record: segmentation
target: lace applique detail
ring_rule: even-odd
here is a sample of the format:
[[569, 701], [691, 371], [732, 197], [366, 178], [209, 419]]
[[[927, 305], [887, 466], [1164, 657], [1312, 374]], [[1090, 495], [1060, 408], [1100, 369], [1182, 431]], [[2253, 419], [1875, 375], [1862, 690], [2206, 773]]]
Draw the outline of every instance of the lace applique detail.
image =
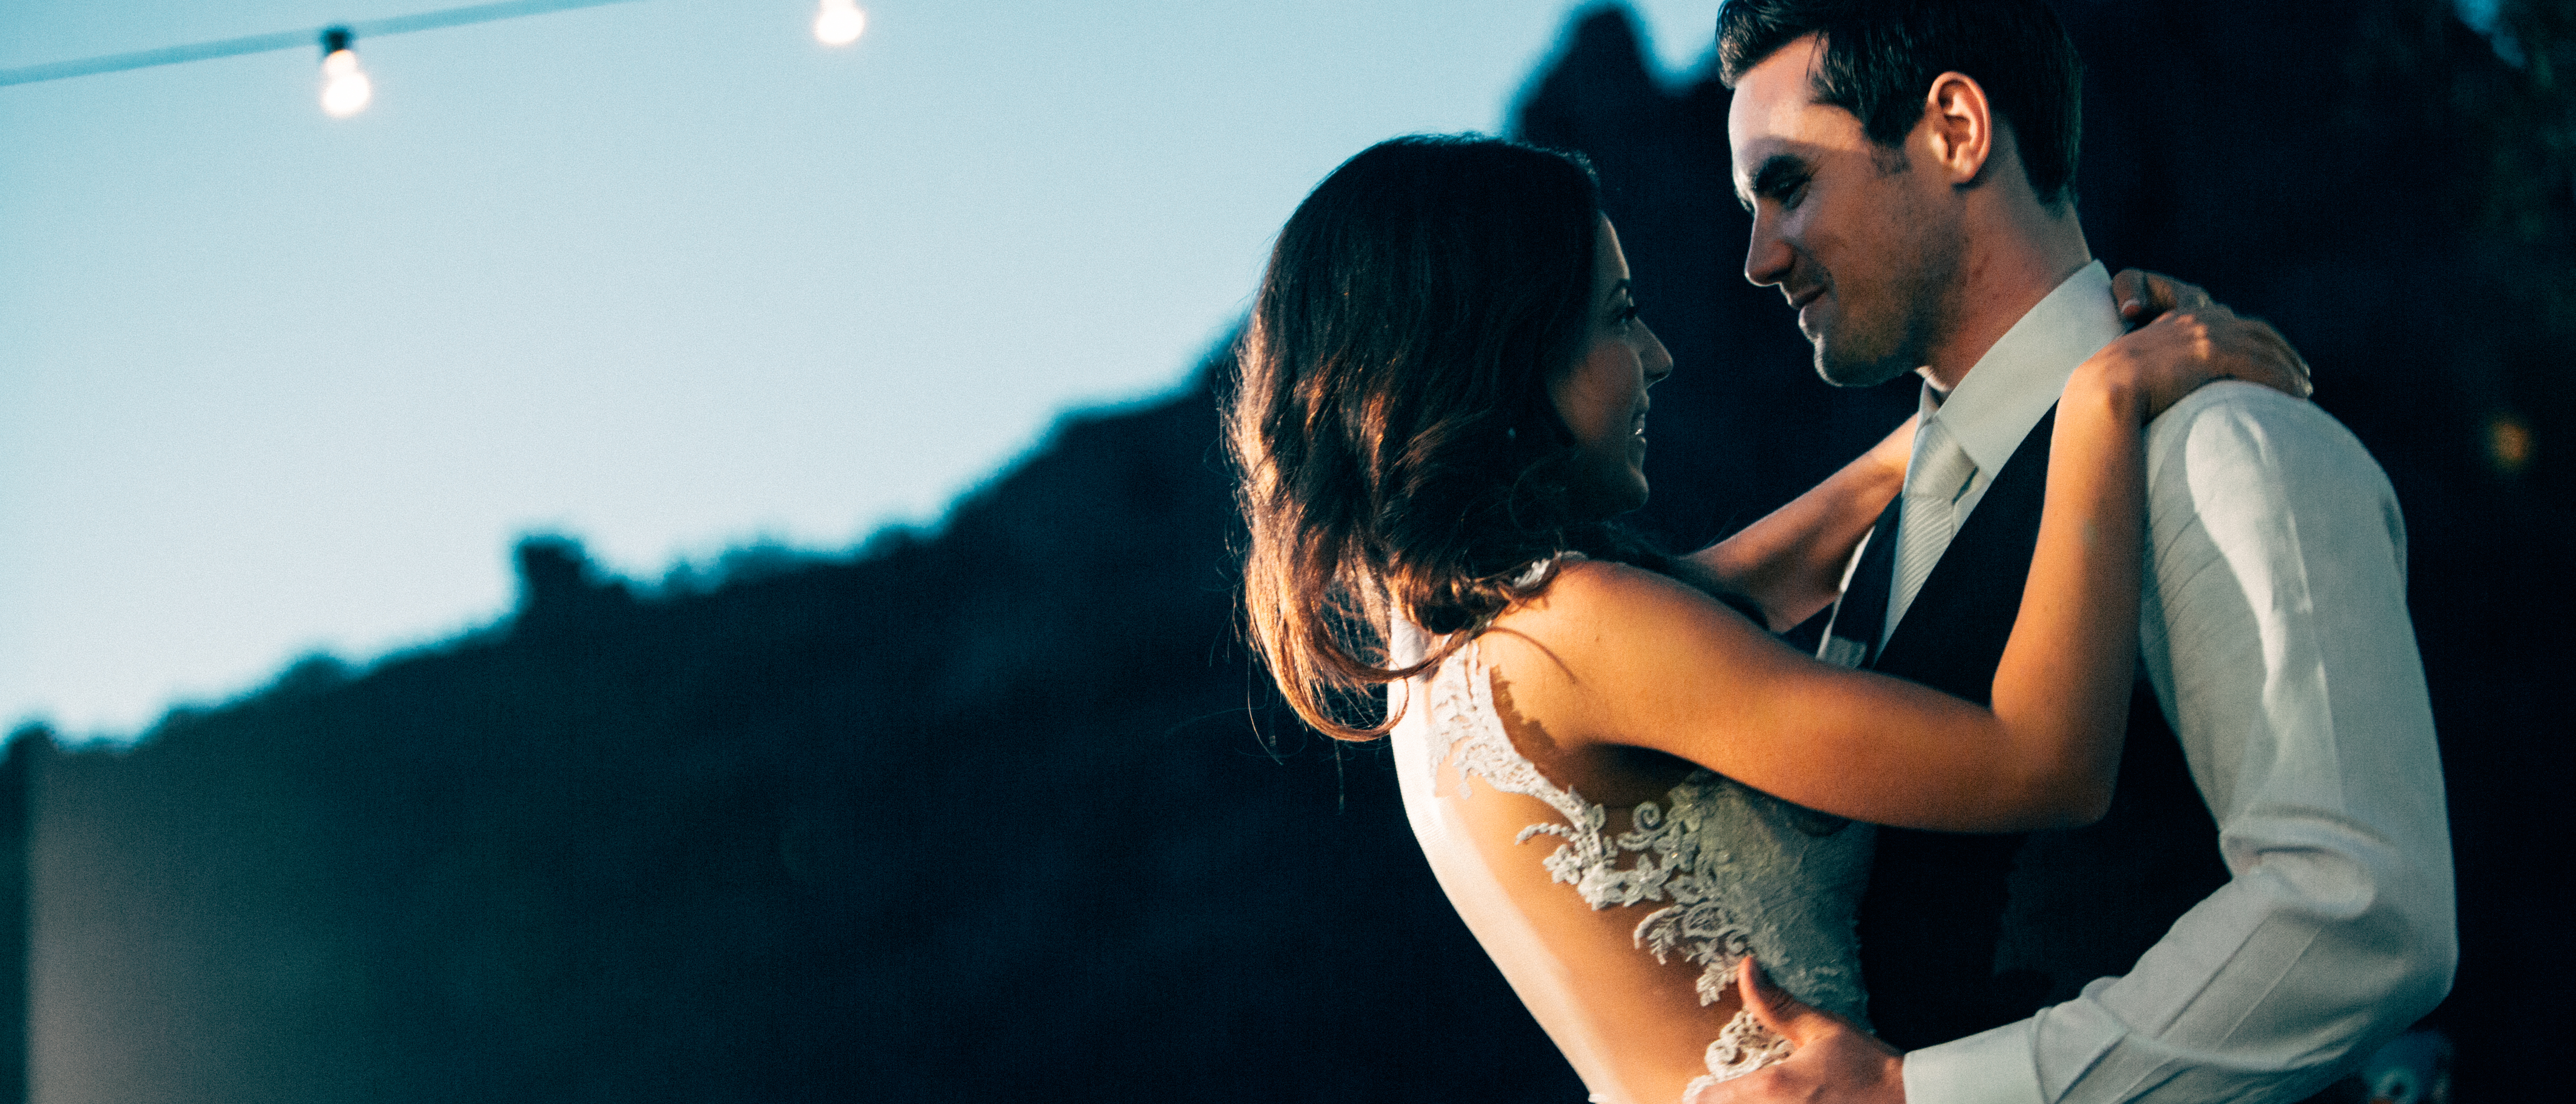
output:
[[[1668, 807], [1649, 801], [1632, 809], [1629, 831], [1609, 834], [1607, 809], [1550, 782], [1509, 741], [1492, 700], [1491, 681], [1472, 642], [1450, 657], [1426, 687], [1428, 770], [1455, 767], [1462, 794], [1480, 777], [1498, 791], [1539, 798], [1559, 814], [1563, 823], [1535, 823], [1518, 832], [1516, 843], [1551, 834], [1564, 842], [1542, 861], [1554, 881], [1572, 886], [1593, 909], [1669, 901], [1639, 921], [1634, 943], [1663, 963], [1675, 957], [1703, 966], [1695, 988], [1703, 1006], [1722, 998], [1742, 957], [1754, 950], [1759, 922], [1804, 921], [1806, 917], [1745, 916], [1751, 881], [1767, 874], [1775, 891], [1785, 884], [1792, 893], [1842, 891], [1851, 881], [1847, 862], [1821, 864], [1809, 873], [1836, 879], [1835, 885], [1801, 886], [1796, 880], [1807, 857], [1799, 848], [1821, 846], [1844, 822], [1768, 798], [1703, 769], [1694, 772], [1667, 794]], [[1705, 1052], [1710, 1075], [1692, 1084], [1732, 1079], [1786, 1058], [1792, 1044], [1763, 1026], [1749, 1011], [1738, 1011]], [[1776, 949], [1762, 955], [1778, 976], [1785, 965], [1805, 983], [1791, 988], [1812, 1001], [1820, 988], [1838, 996], [1857, 997], [1857, 978], [1827, 962], [1783, 963]], [[1750, 868], [1724, 844], [1733, 837], [1764, 851]], [[1743, 826], [1765, 824], [1779, 830], [1744, 833]], [[1863, 842], [1858, 869], [1864, 879], [1867, 850]], [[1828, 1002], [1852, 1008], [1857, 1000]]]
[[1741, 1011], [1722, 1029], [1718, 1038], [1710, 1043], [1705, 1053], [1705, 1063], [1711, 1074], [1695, 1078], [1685, 1087], [1684, 1100], [1702, 1086], [1734, 1079], [1786, 1059], [1795, 1048], [1788, 1040], [1772, 1032], [1748, 1011]]

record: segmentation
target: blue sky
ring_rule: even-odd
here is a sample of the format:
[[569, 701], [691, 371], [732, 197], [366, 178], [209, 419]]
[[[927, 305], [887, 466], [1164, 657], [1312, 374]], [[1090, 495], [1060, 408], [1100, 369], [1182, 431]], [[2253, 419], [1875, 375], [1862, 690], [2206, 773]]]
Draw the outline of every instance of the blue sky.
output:
[[[885, 523], [935, 520], [948, 500], [1034, 444], [1062, 411], [1166, 391], [1243, 308], [1271, 233], [1315, 179], [1368, 142], [1403, 132], [1494, 128], [1579, 5], [1558, 0], [1048, 3], [875, 0], [860, 43], [835, 51], [811, 39], [812, 0], [648, 0], [359, 42], [376, 101], [347, 121], [321, 113], [315, 52], [294, 50], [0, 90], [0, 726], [43, 717], [71, 736], [133, 734], [172, 703], [226, 699], [316, 649], [359, 662], [491, 621], [509, 606], [508, 545], [527, 531], [573, 534], [611, 569], [643, 580], [753, 540], [843, 550]], [[449, 7], [387, 0], [88, 4], [26, 0], [0, 8], [0, 69]], [[1636, 4], [1669, 71], [1688, 70], [1704, 53], [1717, 0]]]

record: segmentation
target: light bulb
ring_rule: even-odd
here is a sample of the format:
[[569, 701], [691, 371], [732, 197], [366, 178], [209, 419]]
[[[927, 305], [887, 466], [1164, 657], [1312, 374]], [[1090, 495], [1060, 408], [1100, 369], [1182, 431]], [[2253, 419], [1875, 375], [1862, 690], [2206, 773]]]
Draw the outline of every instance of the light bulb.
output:
[[857, 40], [865, 28], [865, 14], [857, 7], [856, 0], [822, 0], [813, 25], [814, 34], [818, 41], [830, 46], [845, 46]]
[[325, 31], [322, 36], [323, 59], [322, 64], [323, 83], [320, 100], [325, 113], [335, 118], [346, 118], [364, 109], [372, 99], [372, 83], [360, 67], [352, 46], [353, 35], [345, 28], [334, 27]]

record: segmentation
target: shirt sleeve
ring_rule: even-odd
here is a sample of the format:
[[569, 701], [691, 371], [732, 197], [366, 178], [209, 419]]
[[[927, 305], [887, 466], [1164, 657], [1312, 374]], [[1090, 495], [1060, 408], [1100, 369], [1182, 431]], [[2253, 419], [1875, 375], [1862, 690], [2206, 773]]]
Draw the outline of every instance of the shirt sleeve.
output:
[[2427, 692], [2405, 602], [2403, 521], [2385, 475], [2345, 428], [2311, 405], [2249, 384], [2206, 386], [2153, 423], [2148, 436], [2149, 520], [2140, 656], [2216, 822], [2230, 882], [2184, 915], [2126, 976], [2094, 980], [2076, 998], [2015, 1024], [1908, 1055], [1904, 1076], [1909, 1104], [2301, 1101], [2432, 1008], [2448, 990], [2457, 956], [2448, 818]]

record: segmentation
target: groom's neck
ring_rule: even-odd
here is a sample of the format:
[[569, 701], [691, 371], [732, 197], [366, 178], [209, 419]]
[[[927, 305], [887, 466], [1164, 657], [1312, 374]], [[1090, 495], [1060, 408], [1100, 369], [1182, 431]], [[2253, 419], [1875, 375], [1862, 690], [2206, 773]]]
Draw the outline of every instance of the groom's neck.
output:
[[2030, 199], [2026, 189], [2018, 196], [1995, 196], [1999, 202], [1972, 205], [1964, 221], [1961, 260], [1949, 303], [1953, 313], [1947, 336], [1932, 352], [1921, 373], [1943, 391], [1954, 389], [1985, 354], [2038, 303], [2093, 259], [2071, 200], [2050, 209]]

